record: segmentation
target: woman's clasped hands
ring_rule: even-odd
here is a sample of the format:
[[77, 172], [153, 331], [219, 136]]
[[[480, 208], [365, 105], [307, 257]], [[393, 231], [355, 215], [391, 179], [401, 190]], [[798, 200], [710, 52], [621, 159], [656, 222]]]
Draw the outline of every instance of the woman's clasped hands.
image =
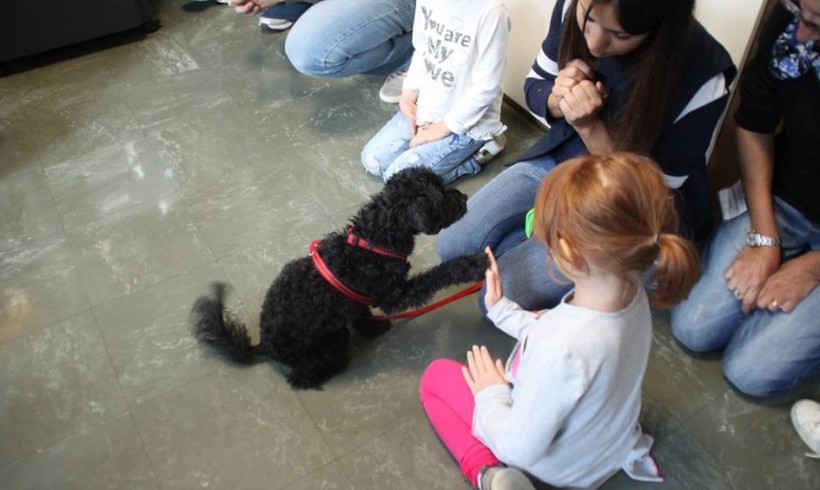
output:
[[559, 71], [553, 86], [552, 93], [560, 114], [552, 114], [558, 116], [563, 116], [569, 124], [578, 129], [598, 120], [608, 94], [608, 88], [600, 81], [594, 81], [594, 72], [588, 64], [580, 59], [574, 59]]

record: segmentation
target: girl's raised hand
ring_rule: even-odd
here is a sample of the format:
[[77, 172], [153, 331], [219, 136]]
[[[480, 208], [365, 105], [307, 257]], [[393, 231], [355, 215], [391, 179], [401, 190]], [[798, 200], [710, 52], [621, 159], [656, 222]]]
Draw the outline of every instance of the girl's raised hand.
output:
[[508, 383], [504, 374], [504, 367], [502, 361], [499, 359], [494, 362], [486, 346], [473, 346], [471, 351], [467, 351], [467, 366], [462, 368], [462, 373], [467, 384], [474, 396], [487, 387], [500, 384], [507, 385]]
[[503, 297], [503, 290], [500, 272], [495, 258], [489, 246], [484, 249], [489, 261], [489, 266], [485, 273], [486, 284], [485, 285], [485, 296], [484, 300], [486, 309], [489, 310]]

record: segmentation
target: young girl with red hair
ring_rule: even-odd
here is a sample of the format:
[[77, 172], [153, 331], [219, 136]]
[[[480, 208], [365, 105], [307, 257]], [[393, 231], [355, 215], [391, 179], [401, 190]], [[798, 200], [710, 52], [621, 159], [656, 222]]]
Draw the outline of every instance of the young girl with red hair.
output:
[[[545, 243], [550, 251], [549, 261], [575, 286], [554, 309], [528, 312], [503, 295], [501, 275], [491, 250], [485, 297], [489, 320], [518, 341], [505, 366], [500, 360], [493, 361], [486, 347], [474, 346], [467, 354], [467, 365], [446, 359], [433, 361], [421, 379], [421, 402], [434, 428], [461, 466], [462, 474], [480, 489], [533, 489], [524, 473], [557, 487], [597, 487], [621, 469], [639, 480], [661, 481], [649, 452], [653, 440], [640, 429], [641, 386], [652, 342], [650, 303], [666, 309], [682, 300], [698, 278], [698, 258], [692, 243], [678, 236], [678, 214], [660, 170], [650, 159], [627, 153], [581, 156], [556, 167], [541, 183], [535, 204], [534, 237]], [[652, 288], [645, 292], [644, 282], [651, 275]]]

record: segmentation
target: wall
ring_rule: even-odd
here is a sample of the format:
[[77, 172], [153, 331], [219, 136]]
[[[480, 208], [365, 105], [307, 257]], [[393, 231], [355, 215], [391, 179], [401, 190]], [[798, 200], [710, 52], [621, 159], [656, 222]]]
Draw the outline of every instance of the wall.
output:
[[[736, 110], [739, 100], [736, 90], [728, 107], [724, 121], [719, 129], [711, 155], [708, 171], [709, 182], [711, 187], [713, 203], [717, 201], [716, 195], [719, 190], [735, 183], [739, 178], [739, 172], [737, 158], [737, 152], [735, 140], [735, 127], [734, 120], [730, 116]], [[764, 18], [778, 0], [764, 0], [760, 15], [760, 19]], [[747, 55], [755, 48], [750, 42], [747, 51]], [[715, 206], [715, 218], [719, 217], [717, 206]]]

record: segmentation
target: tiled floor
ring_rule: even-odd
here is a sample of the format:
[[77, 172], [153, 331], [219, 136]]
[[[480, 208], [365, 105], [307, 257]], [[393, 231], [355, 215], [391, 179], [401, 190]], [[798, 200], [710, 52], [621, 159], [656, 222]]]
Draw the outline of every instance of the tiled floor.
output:
[[[461, 358], [469, 345], [482, 342], [501, 355], [512, 342], [481, 319], [472, 297], [396, 327], [376, 340], [355, 339], [353, 365], [319, 391], [291, 391], [275, 367], [232, 368], [204, 354], [189, 334], [188, 309], [210, 281], [221, 280], [233, 285], [232, 308], [254, 326], [265, 288], [286, 260], [304, 254], [310, 240], [338, 226], [382, 183], [365, 175], [357, 161], [360, 148], [396, 108], [376, 100], [381, 79], [361, 77], [338, 81], [315, 80], [295, 73], [283, 55], [284, 33], [259, 33], [253, 21], [218, 6], [197, 14], [182, 12], [180, 0], [157, 5], [163, 28], [146, 39], [0, 78], [0, 488], [25, 488], [468, 489], [428, 424], [417, 402], [417, 382], [426, 363], [437, 357]], [[643, 424], [657, 439], [656, 455], [671, 489], [773, 488], [820, 489], [820, 462], [807, 459], [789, 421], [788, 404], [800, 396], [820, 397], [816, 379], [789, 397], [758, 404], [737, 396], [721, 378], [719, 360], [686, 356], [671, 338], [665, 314], [657, 314], [653, 352], [645, 383]], [[530, 144], [542, 130], [506, 106], [505, 119], [510, 128], [507, 161]], [[458, 182], [459, 189], [471, 194], [503, 168], [500, 160], [479, 176]], [[423, 239], [412, 262], [421, 268], [437, 261], [432, 238]], [[605, 488], [647, 488], [619, 474]]]

